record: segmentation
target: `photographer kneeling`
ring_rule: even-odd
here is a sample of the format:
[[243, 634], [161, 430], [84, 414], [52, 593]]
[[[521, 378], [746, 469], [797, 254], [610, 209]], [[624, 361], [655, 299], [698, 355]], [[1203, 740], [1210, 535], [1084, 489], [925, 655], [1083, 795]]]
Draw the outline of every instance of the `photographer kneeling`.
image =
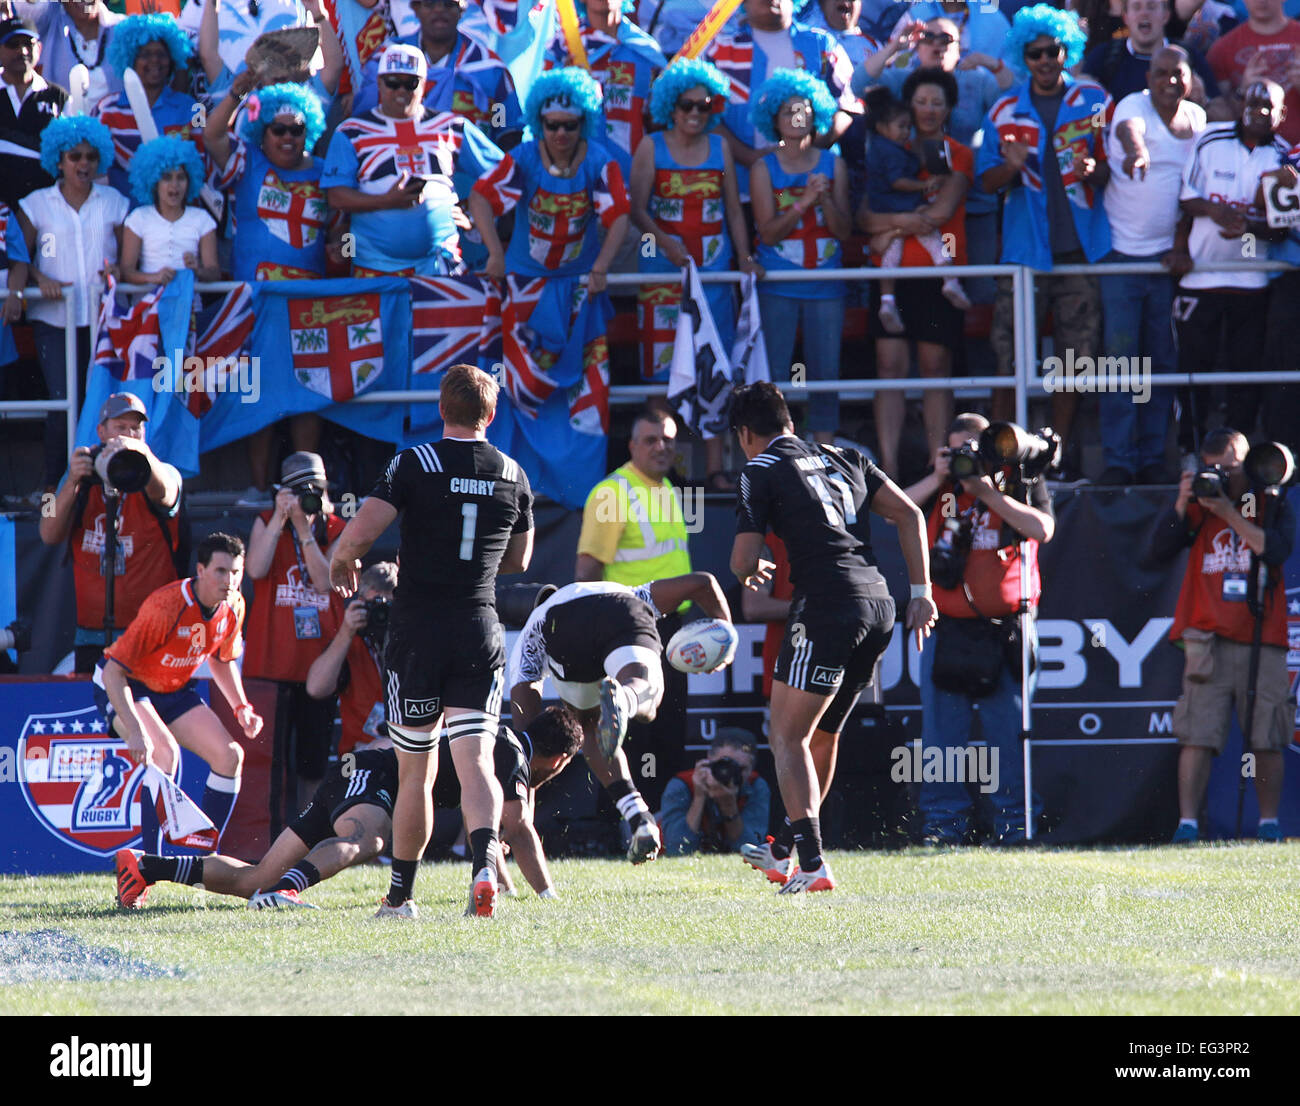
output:
[[50, 546], [66, 542], [72, 559], [77, 612], [77, 628], [74, 643], [74, 672], [92, 673], [107, 642], [105, 638], [108, 502], [105, 495], [107, 477], [117, 519], [112, 620], [115, 640], [135, 618], [144, 600], [154, 591], [179, 579], [174, 557], [182, 545], [179, 521], [182, 480], [176, 468], [158, 459], [144, 442], [147, 415], [144, 404], [135, 394], [115, 393], [104, 402], [96, 430], [101, 444], [93, 449], [79, 446], [71, 454], [67, 475], [53, 500], [52, 511], [43, 505], [39, 531], [42, 542]]
[[[981, 440], [990, 423], [981, 414], [959, 414], [948, 429], [948, 448], [939, 451], [933, 472], [905, 491], [923, 508], [931, 500], [927, 517], [934, 599], [939, 612], [933, 646], [920, 653], [923, 763], [928, 765], [934, 748], [942, 755], [941, 781], [931, 780], [929, 771], [919, 783], [926, 845], [966, 844], [972, 835], [970, 785], [977, 783], [988, 793], [995, 812], [994, 841], [1001, 846], [1025, 840], [1023, 759], [1020, 739], [1022, 702], [1018, 622], [1022, 569], [1019, 542], [1026, 539], [1031, 627], [1041, 590], [1036, 548], [1052, 539], [1055, 524], [1050, 497], [1039, 475], [1050, 463], [1060, 441], [1045, 441], [1018, 431], [1015, 441], [1028, 440], [1034, 447], [1021, 461], [1002, 465]], [[974, 752], [968, 748], [974, 711], [979, 710], [982, 735], [990, 750], [987, 775], [977, 772]], [[1031, 629], [1031, 657], [1037, 640]], [[1030, 695], [1035, 679], [1031, 662]]]
[[348, 604], [338, 632], [306, 673], [306, 692], [314, 699], [327, 700], [337, 694], [342, 728], [338, 751], [339, 757], [365, 749], [388, 747], [391, 743], [386, 726], [383, 654], [392, 597], [397, 584], [398, 567], [390, 562], [379, 562], [362, 571], [357, 593]]
[[755, 753], [753, 738], [743, 729], [729, 727], [720, 729], [710, 745], [708, 758], [698, 761], [693, 770], [681, 771], [667, 784], [659, 816], [665, 856], [686, 855], [696, 852], [735, 852], [744, 844], [759, 844], [767, 831], [770, 809], [770, 791], [766, 782], [754, 771]]
[[[1208, 432], [1201, 448], [1202, 471], [1183, 473], [1175, 505], [1158, 521], [1149, 552], [1156, 561], [1172, 560], [1183, 548], [1191, 547], [1169, 637], [1186, 652], [1182, 691], [1172, 715], [1172, 731], [1180, 745], [1178, 776], [1180, 820], [1172, 842], [1193, 844], [1199, 837], [1198, 813], [1208, 781], [1212, 756], [1224, 750], [1234, 705], [1244, 731], [1247, 703], [1255, 696], [1250, 742], [1255, 758], [1255, 785], [1260, 814], [1258, 838], [1269, 842], [1283, 839], [1277, 819], [1283, 780], [1283, 753], [1293, 737], [1295, 704], [1287, 668], [1287, 614], [1283, 567], [1293, 548], [1296, 518], [1286, 499], [1265, 491], [1287, 481], [1289, 463], [1268, 474], [1266, 462], [1284, 458], [1271, 444], [1249, 451], [1246, 436], [1227, 427]], [[1263, 624], [1255, 690], [1250, 687], [1250, 647], [1256, 628], [1256, 610]], [[1267, 568], [1261, 603], [1259, 578], [1251, 578]]]

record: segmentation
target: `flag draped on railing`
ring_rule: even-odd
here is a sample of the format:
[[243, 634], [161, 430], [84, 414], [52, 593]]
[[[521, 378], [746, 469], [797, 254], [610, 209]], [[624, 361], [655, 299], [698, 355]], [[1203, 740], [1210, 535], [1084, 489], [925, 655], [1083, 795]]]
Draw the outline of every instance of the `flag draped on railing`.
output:
[[501, 285], [475, 277], [351, 279], [243, 283], [200, 310], [189, 269], [126, 308], [112, 285], [101, 306], [87, 400], [78, 429], [78, 444], [96, 444], [95, 421], [103, 401], [116, 390], [139, 394], [149, 413], [147, 439], [156, 453], [189, 476], [198, 472], [200, 454], [241, 439], [287, 416], [311, 411], [374, 439], [402, 445], [431, 440], [442, 432], [436, 403], [355, 401], [371, 393], [438, 390], [444, 371], [455, 363], [473, 363], [496, 378], [502, 390], [490, 438], [528, 468], [536, 492], [577, 507], [604, 471], [609, 405], [607, 326], [613, 310], [606, 294], [591, 299], [577, 278], [509, 279]]

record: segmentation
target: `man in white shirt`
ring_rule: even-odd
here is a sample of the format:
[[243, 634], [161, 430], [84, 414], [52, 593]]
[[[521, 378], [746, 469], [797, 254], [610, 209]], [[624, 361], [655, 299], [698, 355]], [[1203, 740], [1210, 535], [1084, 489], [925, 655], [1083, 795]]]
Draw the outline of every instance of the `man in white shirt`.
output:
[[[1175, 233], [1181, 214], [1178, 198], [1184, 169], [1197, 137], [1207, 127], [1205, 110], [1188, 99], [1192, 82], [1190, 60], [1184, 48], [1170, 45], [1154, 53], [1148, 73], [1148, 89], [1125, 97], [1116, 108], [1107, 142], [1107, 158], [1117, 168], [1103, 197], [1112, 235], [1113, 252], [1108, 260], [1116, 262], [1159, 261], [1171, 266]], [[1170, 320], [1174, 288], [1168, 275], [1111, 275], [1102, 279], [1105, 349], [1111, 357], [1127, 357], [1130, 369], [1144, 357], [1152, 372], [1175, 372], [1177, 357]], [[1127, 393], [1104, 392], [1098, 397], [1105, 468], [1100, 482], [1108, 485], [1165, 482], [1164, 445], [1172, 396], [1168, 388]]]
[[[1200, 373], [1237, 369], [1256, 370], [1262, 365], [1269, 291], [1266, 272], [1214, 272], [1213, 263], [1267, 256], [1267, 243], [1285, 237], [1285, 231], [1273, 231], [1263, 219], [1261, 178], [1284, 165], [1289, 147], [1276, 133], [1286, 116], [1283, 88], [1274, 81], [1257, 81], [1246, 87], [1240, 120], [1234, 123], [1213, 123], [1201, 134], [1183, 173], [1180, 201], [1185, 218], [1178, 225], [1172, 267], [1182, 268], [1189, 257], [1195, 267], [1184, 275], [1174, 305], [1181, 372]], [[1259, 386], [1237, 385], [1227, 390], [1227, 423], [1249, 436], [1254, 430], [1260, 395]], [[1209, 403], [1204, 389], [1190, 389], [1180, 428], [1180, 445], [1186, 453], [1196, 451], [1204, 432]]]

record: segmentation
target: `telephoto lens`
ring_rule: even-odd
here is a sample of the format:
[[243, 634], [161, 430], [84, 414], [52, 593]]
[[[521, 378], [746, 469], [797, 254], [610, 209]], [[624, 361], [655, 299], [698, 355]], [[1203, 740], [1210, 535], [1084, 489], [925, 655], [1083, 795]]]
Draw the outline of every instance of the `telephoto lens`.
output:
[[315, 515], [321, 513], [323, 506], [323, 500], [321, 492], [311, 485], [297, 489], [297, 494], [303, 512], [307, 515]]

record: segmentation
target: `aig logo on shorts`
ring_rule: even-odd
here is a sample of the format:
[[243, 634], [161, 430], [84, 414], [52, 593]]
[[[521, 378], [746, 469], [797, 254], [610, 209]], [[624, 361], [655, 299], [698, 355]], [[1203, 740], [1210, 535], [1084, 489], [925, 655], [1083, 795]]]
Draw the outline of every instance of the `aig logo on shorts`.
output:
[[411, 720], [436, 716], [440, 710], [440, 698], [431, 699], [417, 700], [408, 699], [404, 700], [403, 713], [404, 717]]
[[833, 669], [822, 666], [816, 666], [813, 671], [810, 683], [828, 687], [838, 687], [843, 679], [843, 668], [837, 668]]

